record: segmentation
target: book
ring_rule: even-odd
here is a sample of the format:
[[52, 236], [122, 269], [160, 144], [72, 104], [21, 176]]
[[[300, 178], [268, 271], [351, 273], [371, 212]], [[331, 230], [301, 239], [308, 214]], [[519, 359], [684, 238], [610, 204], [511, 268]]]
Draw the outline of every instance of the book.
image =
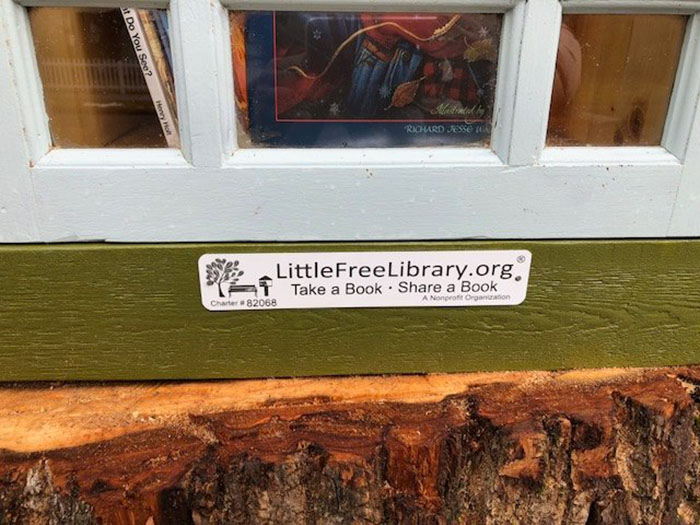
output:
[[243, 12], [231, 12], [230, 16], [232, 56], [234, 77], [234, 96], [236, 105], [238, 121], [239, 141], [246, 141], [249, 126], [248, 115], [248, 101], [247, 97], [248, 89], [248, 85], [246, 67], [246, 44], [245, 40], [246, 14]]
[[384, 13], [260, 12], [245, 12], [245, 19], [231, 24], [236, 87], [245, 86], [245, 96], [236, 95], [239, 115], [247, 109], [248, 133], [252, 145], [288, 147], [372, 147], [486, 144], [490, 137], [502, 16], [497, 14], [459, 13]]
[[163, 49], [171, 74], [172, 79], [172, 58], [169, 34], [169, 26], [168, 15], [165, 10], [149, 10], [147, 13], [154, 23], [157, 30], [159, 39]]
[[121, 8], [120, 10], [147, 86], [160, 124], [168, 146], [178, 149], [180, 145], [174, 88], [171, 61], [169, 61], [170, 51], [169, 40], [164, 39], [161, 35], [167, 35], [167, 26], [162, 25], [164, 20], [160, 19], [161, 26], [166, 30], [160, 32], [151, 11], [131, 8]]

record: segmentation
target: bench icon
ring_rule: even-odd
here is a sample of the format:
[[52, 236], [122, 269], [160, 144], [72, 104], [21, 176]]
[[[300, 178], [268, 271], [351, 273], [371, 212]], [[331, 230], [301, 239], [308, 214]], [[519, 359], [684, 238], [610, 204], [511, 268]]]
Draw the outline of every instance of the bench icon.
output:
[[229, 297], [234, 293], [254, 293], [257, 298], [257, 287], [254, 285], [231, 285], [228, 289]]

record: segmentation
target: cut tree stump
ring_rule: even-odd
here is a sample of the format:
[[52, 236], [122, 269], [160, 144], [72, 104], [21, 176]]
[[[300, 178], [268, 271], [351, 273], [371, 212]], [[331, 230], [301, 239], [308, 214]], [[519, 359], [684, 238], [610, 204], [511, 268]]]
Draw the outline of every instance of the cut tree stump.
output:
[[694, 524], [700, 522], [700, 428], [699, 422], [700, 367], [509, 373], [143, 384], [6, 386], [0, 389], [0, 519], [2, 523], [113, 523], [122, 524], [307, 523], [616, 524]]

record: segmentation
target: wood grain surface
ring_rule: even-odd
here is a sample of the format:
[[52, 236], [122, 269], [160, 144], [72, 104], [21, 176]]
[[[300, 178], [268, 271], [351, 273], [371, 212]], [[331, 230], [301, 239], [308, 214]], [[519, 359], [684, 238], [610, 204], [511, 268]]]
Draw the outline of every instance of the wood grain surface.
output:
[[[391, 243], [351, 244], [242, 244], [1, 246], [0, 252], [0, 380], [54, 380], [238, 378], [294, 376], [583, 368], [611, 366], [655, 366], [700, 363], [700, 240], [663, 241]], [[529, 249], [534, 257], [526, 302], [514, 307], [335, 309], [234, 312], [209, 312], [201, 306], [196, 262], [203, 253], [370, 250], [509, 249]]]
[[617, 369], [559, 372], [536, 372], [134, 384], [58, 384], [4, 385], [0, 390], [0, 523], [206, 524], [237, 523], [344, 523], [501, 524], [532, 523], [598, 525], [692, 524], [700, 521], [698, 400], [700, 396], [700, 367], [655, 369]]
[[596, 145], [609, 146], [634, 145], [660, 145], [688, 20], [687, 16], [638, 14], [617, 15], [605, 14], [576, 14], [564, 16], [563, 23], [578, 46], [581, 57], [579, 68], [580, 82], [567, 104], [551, 108], [548, 142], [553, 145]]

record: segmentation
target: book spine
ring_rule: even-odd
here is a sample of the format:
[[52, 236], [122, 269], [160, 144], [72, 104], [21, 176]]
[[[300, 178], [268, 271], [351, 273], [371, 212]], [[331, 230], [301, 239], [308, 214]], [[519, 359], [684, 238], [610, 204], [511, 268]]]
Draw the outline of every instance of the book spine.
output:
[[168, 91], [169, 79], [163, 78], [162, 69], [158, 67], [156, 56], [160, 49], [160, 42], [155, 38], [149, 36], [137, 9], [129, 8], [120, 8], [121, 12], [152, 100], [168, 147], [179, 148], [180, 144], [174, 96]]
[[167, 16], [167, 12], [158, 10], [153, 10], [149, 12], [154, 23], [166, 58], [171, 72], [172, 70], [172, 59], [169, 35], [169, 24]]

